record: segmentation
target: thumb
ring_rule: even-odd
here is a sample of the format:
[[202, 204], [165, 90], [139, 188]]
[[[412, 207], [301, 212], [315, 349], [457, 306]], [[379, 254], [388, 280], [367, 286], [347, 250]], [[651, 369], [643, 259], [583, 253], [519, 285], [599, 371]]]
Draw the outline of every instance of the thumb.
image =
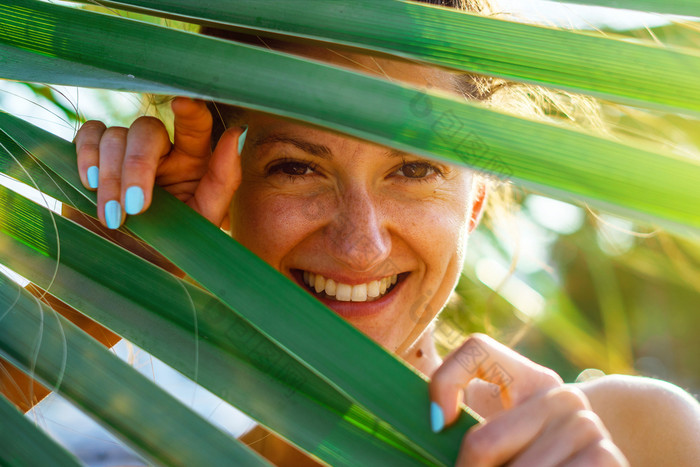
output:
[[241, 169], [239, 148], [242, 148], [248, 128], [237, 127], [226, 130], [219, 141], [210, 159], [207, 171], [201, 180], [188, 204], [217, 226], [221, 226], [222, 222], [226, 217], [233, 196], [241, 181]]

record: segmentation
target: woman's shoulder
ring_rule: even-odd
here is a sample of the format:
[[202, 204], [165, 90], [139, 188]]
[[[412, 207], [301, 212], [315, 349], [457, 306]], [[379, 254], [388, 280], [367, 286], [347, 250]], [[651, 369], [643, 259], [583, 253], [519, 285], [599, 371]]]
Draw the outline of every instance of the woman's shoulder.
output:
[[639, 416], [646, 419], [650, 411], [659, 411], [669, 414], [677, 414], [681, 419], [696, 424], [700, 423], [700, 403], [689, 393], [672, 383], [652, 378], [638, 376], [620, 375], [607, 375], [582, 383], [577, 383], [576, 386], [582, 390], [593, 404], [610, 411], [620, 412], [624, 410], [629, 411], [631, 415]]
[[575, 385], [587, 395], [594, 412], [596, 412], [610, 432], [614, 441], [630, 460], [631, 465], [700, 465], [700, 404], [692, 395], [673, 384], [652, 378], [620, 375], [609, 375]]

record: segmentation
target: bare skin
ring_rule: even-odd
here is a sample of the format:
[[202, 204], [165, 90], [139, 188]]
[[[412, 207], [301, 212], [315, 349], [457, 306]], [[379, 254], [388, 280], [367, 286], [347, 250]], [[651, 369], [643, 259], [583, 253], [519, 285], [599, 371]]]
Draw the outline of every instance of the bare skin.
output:
[[[563, 384], [558, 375], [483, 335], [474, 335], [442, 362], [436, 353], [428, 325], [444, 305], [459, 276], [467, 237], [478, 221], [485, 193], [469, 171], [448, 167], [408, 154], [397, 154], [381, 146], [261, 114], [245, 114], [248, 133], [242, 154], [237, 149], [241, 128], [233, 127], [225, 133], [213, 154], [209, 148], [211, 118], [202, 102], [179, 98], [173, 102], [176, 132], [173, 146], [161, 122], [142, 117], [129, 129], [107, 129], [97, 121], [85, 124], [76, 137], [80, 176], [87, 187], [87, 167], [99, 164], [98, 216], [104, 223], [104, 206], [108, 200], [118, 200], [124, 206], [126, 189], [137, 184], [145, 193], [142, 211], [148, 209], [153, 183], [159, 183], [217, 225], [230, 229], [235, 238], [379, 343], [430, 377], [430, 399], [438, 405], [446, 426], [457, 419], [460, 403], [465, 401], [486, 419], [465, 435], [457, 464], [474, 466], [509, 465], [601, 465], [659, 465], [672, 458], [674, 465], [695, 465], [699, 458], [700, 410], [694, 400], [677, 388], [654, 380], [605, 378], [579, 386]], [[305, 270], [352, 286], [370, 283], [387, 275], [398, 274], [397, 285], [379, 300], [341, 300], [339, 296], [317, 294], [303, 279]], [[280, 465], [299, 465], [299, 453], [279, 440], [251, 445]], [[419, 84], [428, 76], [413, 65], [371, 58], [384, 73]], [[351, 247], [360, 239], [377, 255], [366, 256]], [[370, 58], [353, 55], [355, 66], [371, 66]], [[302, 208], [310, 204], [321, 206], [312, 217]], [[496, 364], [510, 377], [507, 385], [501, 373], [490, 371]], [[489, 358], [473, 359], [475, 349]], [[419, 299], [425, 305], [407, 312]], [[425, 414], [415, 414], [428, 420], [428, 400]]]

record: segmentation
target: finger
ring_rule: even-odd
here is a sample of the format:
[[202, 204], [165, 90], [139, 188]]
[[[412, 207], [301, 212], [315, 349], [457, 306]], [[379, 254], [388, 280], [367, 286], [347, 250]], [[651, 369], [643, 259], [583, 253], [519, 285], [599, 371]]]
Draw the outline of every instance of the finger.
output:
[[174, 115], [174, 150], [194, 158], [205, 158], [211, 156], [211, 143], [212, 117], [204, 102], [200, 100], [195, 100], [184, 97], [178, 97], [173, 100], [171, 105]]
[[76, 135], [75, 140], [77, 156], [77, 162], [79, 174], [81, 181], [86, 188], [93, 190], [98, 187], [99, 180], [98, 176], [99, 171], [98, 167], [99, 163], [99, 144], [106, 127], [102, 122], [96, 121], [88, 121], [79, 129]]
[[524, 467], [534, 465], [538, 465], [543, 467], [560, 465], [568, 459], [572, 457], [592, 443], [601, 441], [605, 438], [609, 438], [609, 434], [596, 414], [589, 410], [581, 410], [574, 413], [558, 424], [554, 424], [533, 442], [508, 465], [512, 467]]
[[123, 210], [120, 202], [121, 196], [121, 175], [128, 130], [122, 127], [110, 127], [105, 130], [99, 145], [100, 158], [99, 163], [99, 184], [97, 200], [98, 204], [98, 217], [102, 223], [112, 230], [120, 227], [123, 217]]
[[530, 399], [508, 411], [504, 411], [469, 431], [463, 440], [457, 465], [482, 466], [502, 465], [521, 452], [545, 431], [548, 426], [555, 424], [563, 416], [590, 410], [587, 399], [581, 391], [573, 387], [557, 387]]
[[241, 181], [241, 170], [239, 148], [245, 137], [246, 130], [238, 127], [225, 131], [215, 149], [209, 164], [208, 170], [201, 180], [195, 191], [193, 198], [189, 204], [202, 215], [219, 227], [227, 216], [232, 198]]
[[463, 397], [463, 390], [473, 379], [478, 378], [493, 384], [495, 389], [491, 396], [500, 398], [503, 407], [508, 408], [520, 403], [538, 392], [562, 385], [562, 380], [555, 372], [539, 365], [483, 334], [472, 334], [463, 345], [448, 356], [433, 376], [429, 386], [431, 401], [431, 423], [439, 432], [441, 418], [445, 425], [454, 422], [459, 414], [459, 404]]
[[629, 462], [617, 446], [609, 439], [604, 439], [592, 443], [572, 458], [562, 465], [566, 467], [586, 467], [590, 466], [603, 467], [629, 467]]
[[494, 394], [500, 394], [500, 386], [475, 378], [469, 382], [465, 389], [465, 396], [464, 403], [481, 416], [484, 417], [490, 417], [504, 409], [500, 396], [495, 398]]
[[152, 117], [140, 117], [131, 126], [128, 133], [126, 147], [122, 167], [121, 192], [120, 198], [125, 211], [129, 215], [138, 214], [150, 206], [156, 171], [160, 160], [169, 153], [171, 146], [167, 130], [161, 121]]

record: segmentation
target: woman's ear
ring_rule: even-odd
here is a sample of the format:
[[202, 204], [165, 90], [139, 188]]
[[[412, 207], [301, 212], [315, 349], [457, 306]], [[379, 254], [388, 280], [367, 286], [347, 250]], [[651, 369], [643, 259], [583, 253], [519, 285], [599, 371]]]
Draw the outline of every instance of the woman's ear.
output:
[[471, 233], [478, 225], [482, 216], [487, 196], [487, 184], [482, 180], [475, 180], [471, 202], [471, 214], [469, 222], [469, 233]]

